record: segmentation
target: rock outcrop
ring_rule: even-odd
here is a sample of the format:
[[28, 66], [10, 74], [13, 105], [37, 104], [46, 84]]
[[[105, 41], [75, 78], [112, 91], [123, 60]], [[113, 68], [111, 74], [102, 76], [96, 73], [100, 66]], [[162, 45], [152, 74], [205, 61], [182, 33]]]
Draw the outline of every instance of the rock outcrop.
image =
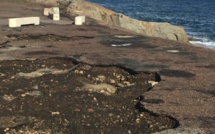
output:
[[154, 37], [158, 37], [166, 39], [173, 40], [181, 42], [188, 42], [188, 38], [185, 31], [183, 27], [179, 26], [172, 25], [168, 23], [148, 22], [142, 21], [135, 19], [129, 17], [120, 13], [117, 13], [113, 11], [100, 6], [93, 3], [82, 0], [27, 0], [25, 1], [40, 2], [52, 2], [59, 3], [63, 5], [68, 5], [67, 10], [70, 13], [74, 15], [84, 15], [100, 21], [102, 21], [111, 26], [115, 26], [127, 29], [143, 35]]
[[70, 0], [71, 4], [67, 7], [67, 11], [72, 14], [77, 15], [83, 15], [88, 16], [94, 19], [105, 22], [106, 23], [111, 26], [116, 26], [130, 30], [141, 34], [153, 37], [158, 37], [166, 39], [178, 41], [183, 42], [188, 42], [188, 39], [183, 27], [177, 26], [172, 25], [168, 23], [164, 23], [148, 22], [142, 21], [135, 19], [133, 19], [125, 15], [118, 13], [115, 12], [100, 6], [93, 3], [87, 2], [83, 0]]

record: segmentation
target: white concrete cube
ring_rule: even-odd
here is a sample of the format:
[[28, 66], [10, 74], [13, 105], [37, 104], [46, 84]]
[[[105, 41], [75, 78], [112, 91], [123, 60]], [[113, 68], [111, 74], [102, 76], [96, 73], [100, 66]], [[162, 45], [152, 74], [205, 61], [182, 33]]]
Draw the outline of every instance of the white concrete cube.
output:
[[50, 12], [52, 12], [51, 8], [44, 8], [44, 14], [45, 16], [49, 16]]
[[9, 23], [9, 27], [13, 27], [11, 28], [16, 27], [21, 27], [23, 25], [28, 25], [32, 24], [35, 25], [39, 25], [40, 23], [40, 18], [38, 17], [25, 17], [21, 18], [9, 18], [9, 22], [7, 23]]
[[78, 16], [76, 17], [75, 18], [75, 25], [83, 25], [84, 22], [85, 24], [85, 16]]
[[58, 14], [53, 14], [52, 17], [52, 19], [56, 21], [60, 20], [60, 15]]
[[82, 23], [85, 23], [85, 16], [80, 16], [82, 19]]
[[56, 21], [56, 20], [60, 20], [60, 12], [59, 7], [53, 7], [51, 8], [44, 8], [44, 14], [45, 16], [49, 16], [51, 18]]
[[60, 14], [60, 12], [59, 7], [52, 7], [52, 10], [54, 14]]

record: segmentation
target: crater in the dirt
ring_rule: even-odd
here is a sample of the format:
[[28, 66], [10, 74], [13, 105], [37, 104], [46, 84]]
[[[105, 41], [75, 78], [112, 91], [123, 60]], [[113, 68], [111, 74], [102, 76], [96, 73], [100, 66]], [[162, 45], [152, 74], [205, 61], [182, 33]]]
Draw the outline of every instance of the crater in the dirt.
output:
[[42, 41], [62, 41], [77, 40], [81, 40], [92, 39], [95, 37], [93, 36], [70, 36], [72, 37], [58, 35], [52, 34], [44, 34], [46, 35], [38, 34], [8, 34], [7, 37], [11, 39], [20, 40], [27, 40]]
[[[7, 129], [8, 133], [12, 132], [16, 133], [27, 130], [31, 132], [36, 131], [40, 132], [69, 133], [129, 133], [151, 133], [167, 129], [176, 127], [179, 123], [172, 118], [164, 115], [159, 115], [145, 109], [141, 101], [145, 100], [140, 98], [152, 85], [148, 82], [157, 81], [158, 77], [158, 73], [138, 73], [122, 67], [112, 66], [98, 66], [82, 63], [65, 58], [50, 58], [52, 59], [24, 60], [2, 61], [0, 63], [1, 76], [0, 81], [1, 93], [3, 97], [0, 97], [1, 106], [0, 115], [5, 118], [0, 118], [1, 126], [0, 130], [5, 131], [5, 126], [12, 129]], [[10, 125], [6, 122], [1, 120], [7, 118], [8, 119], [16, 117], [26, 117], [26, 119], [31, 119], [31, 122], [24, 122], [23, 126], [23, 120], [13, 121], [13, 124], [17, 124], [19, 126]], [[160, 100], [147, 100], [150, 102], [160, 102]]]

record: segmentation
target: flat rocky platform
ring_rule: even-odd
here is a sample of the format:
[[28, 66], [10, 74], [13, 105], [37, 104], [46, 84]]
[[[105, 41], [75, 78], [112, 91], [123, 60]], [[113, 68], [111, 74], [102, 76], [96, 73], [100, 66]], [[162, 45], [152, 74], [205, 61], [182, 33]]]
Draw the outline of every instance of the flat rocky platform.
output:
[[[80, 26], [73, 25], [74, 17], [72, 17], [62, 11], [61, 20], [54, 22], [43, 15], [43, 8], [49, 5], [39, 5], [18, 1], [14, 3], [10, 0], [2, 0], [0, 6], [0, 84], [1, 93], [0, 104], [1, 113], [0, 122], [0, 127], [2, 132], [16, 133], [52, 133], [57, 132], [66, 133], [70, 132], [77, 133], [151, 133], [179, 126], [184, 129], [188, 128], [191, 132], [212, 133], [215, 131], [215, 109], [214, 105], [215, 101], [215, 76], [215, 51], [182, 43], [138, 35], [121, 29], [108, 27], [88, 18], [86, 25]], [[41, 25], [37, 26], [24, 26], [20, 28], [8, 28], [7, 23], [7, 19], [11, 17], [26, 17], [28, 16], [37, 16], [41, 17]], [[160, 82], [152, 87], [151, 83], [155, 83]]]

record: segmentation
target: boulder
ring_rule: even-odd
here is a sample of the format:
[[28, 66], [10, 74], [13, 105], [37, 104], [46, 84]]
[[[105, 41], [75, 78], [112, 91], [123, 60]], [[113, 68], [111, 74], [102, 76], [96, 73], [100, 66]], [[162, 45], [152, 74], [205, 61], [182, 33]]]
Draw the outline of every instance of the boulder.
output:
[[107, 9], [96, 4], [81, 0], [70, 0], [70, 4], [67, 8], [68, 12], [74, 15], [82, 15], [90, 17], [97, 20], [102, 21], [111, 26], [116, 26], [130, 30], [143, 35], [154, 37], [158, 37], [166, 39], [178, 41], [183, 42], [188, 42], [188, 38], [185, 31], [183, 27], [179, 26], [172, 25], [168, 23], [147, 22], [134, 19], [122, 14], [114, 12], [114, 11]]

